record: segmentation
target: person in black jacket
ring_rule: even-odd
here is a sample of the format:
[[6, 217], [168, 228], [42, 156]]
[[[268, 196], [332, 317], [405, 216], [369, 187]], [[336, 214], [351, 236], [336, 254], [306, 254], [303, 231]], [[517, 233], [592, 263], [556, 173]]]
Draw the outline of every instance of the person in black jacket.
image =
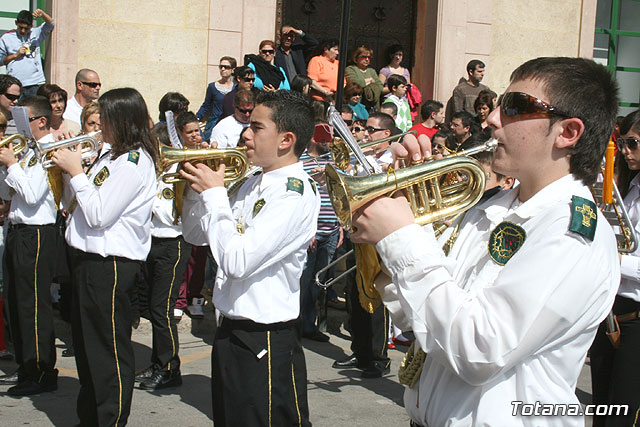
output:
[[[305, 58], [305, 53], [317, 47], [319, 43], [313, 36], [293, 27], [289, 25], [285, 25], [281, 28], [280, 37], [280, 46], [276, 49], [275, 64], [278, 67], [282, 67], [286, 74], [288, 81], [292, 81], [296, 74], [306, 74], [307, 70]], [[294, 44], [297, 36], [301, 37], [302, 43]]]

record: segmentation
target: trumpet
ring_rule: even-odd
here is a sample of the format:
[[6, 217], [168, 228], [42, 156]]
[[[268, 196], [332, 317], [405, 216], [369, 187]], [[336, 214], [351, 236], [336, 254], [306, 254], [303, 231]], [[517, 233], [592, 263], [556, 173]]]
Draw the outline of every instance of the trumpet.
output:
[[52, 154], [58, 149], [72, 147], [81, 144], [82, 159], [84, 160], [89, 159], [97, 154], [99, 151], [100, 144], [96, 138], [102, 131], [96, 131], [88, 134], [84, 134], [68, 139], [58, 141], [43, 143], [36, 143], [35, 150], [37, 158], [39, 159], [44, 169], [48, 169], [55, 166], [51, 159]]
[[[196, 161], [204, 163], [213, 170], [217, 169], [222, 162], [225, 166], [225, 184], [244, 178], [250, 165], [246, 154], [246, 147], [227, 148], [221, 149], [216, 148], [200, 149], [182, 149], [174, 148], [164, 145], [160, 147], [160, 157], [158, 166], [158, 170], [162, 171], [166, 170], [175, 163]], [[167, 184], [186, 181], [179, 173], [166, 173], [162, 175], [162, 181]]]
[[20, 140], [21, 141], [13, 145], [13, 149], [14, 155], [18, 155], [24, 151], [28, 148], [28, 143], [27, 138], [20, 134], [15, 134], [1, 140], [0, 143], [0, 147], [5, 147], [9, 144], [16, 140]]
[[[338, 171], [333, 165], [327, 165], [326, 172], [327, 187], [334, 210], [342, 227], [352, 230], [352, 214], [374, 198], [384, 195], [392, 196], [397, 190], [405, 190], [416, 222], [422, 225], [443, 219], [467, 210], [479, 201], [484, 191], [485, 183], [484, 170], [476, 160], [468, 156], [481, 151], [494, 151], [497, 146], [497, 141], [493, 139], [482, 145], [440, 160], [420, 163], [403, 169], [395, 170], [390, 168], [387, 172], [358, 177], [354, 177]], [[462, 181], [450, 183], [441, 183], [439, 178], [452, 172], [456, 172], [464, 177]]]

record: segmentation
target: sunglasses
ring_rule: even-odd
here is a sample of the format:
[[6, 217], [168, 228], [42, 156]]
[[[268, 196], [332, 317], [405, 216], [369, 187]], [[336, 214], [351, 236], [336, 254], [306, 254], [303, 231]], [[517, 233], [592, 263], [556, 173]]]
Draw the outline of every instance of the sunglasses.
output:
[[624, 148], [625, 144], [630, 150], [634, 150], [638, 147], [638, 143], [639, 143], [638, 139], [634, 137], [629, 137], [631, 138], [618, 138], [616, 142], [617, 147], [620, 151]]
[[347, 126], [351, 126], [353, 124], [353, 120], [343, 120]]
[[20, 97], [20, 95], [17, 95], [5, 93], [3, 95], [8, 99], [11, 101], [17, 101]]
[[243, 109], [239, 107], [236, 107], [236, 109], [240, 112], [244, 114], [248, 114], [252, 112], [253, 110], [253, 108], [247, 109]]
[[366, 129], [356, 126], [355, 125], [352, 129], [352, 131], [358, 133], [356, 132], [361, 132], [365, 130]]
[[99, 82], [81, 82], [81, 83], [90, 87], [93, 88], [101, 87], [101, 83]]
[[260, 51], [262, 54], [269, 55], [273, 55], [275, 52], [275, 50], [270, 50], [264, 49]]
[[46, 116], [40, 115], [37, 116], [29, 117], [29, 122], [32, 122], [40, 118], [44, 117]]
[[7, 126], [7, 124], [0, 124], [0, 129], [5, 130], [6, 130]]
[[369, 134], [379, 131], [384, 131], [388, 129], [376, 128], [375, 128], [371, 126], [366, 126], [366, 128], [365, 128]]
[[233, 69], [233, 67], [229, 65], [225, 65], [221, 64], [219, 65], [219, 69], [223, 70], [221, 69], [229, 70]]
[[240, 79], [246, 82], [254, 82], [255, 80], [255, 78], [249, 78], [241, 77]]
[[373, 57], [369, 55], [362, 55], [358, 57], [360, 58], [358, 59], [369, 59], [369, 60]]
[[567, 114], [560, 111], [551, 105], [537, 98], [522, 92], [509, 92], [500, 96], [498, 100], [498, 104], [506, 116], [511, 117], [518, 115], [531, 118], [543, 116], [554, 115], [565, 117], [572, 117]]

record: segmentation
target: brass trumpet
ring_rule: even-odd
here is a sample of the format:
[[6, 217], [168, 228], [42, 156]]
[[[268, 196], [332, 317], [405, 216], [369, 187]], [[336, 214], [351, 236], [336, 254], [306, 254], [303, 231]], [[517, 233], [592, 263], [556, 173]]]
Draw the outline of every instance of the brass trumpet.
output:
[[27, 138], [20, 134], [15, 134], [1, 140], [0, 143], [0, 147], [4, 147], [11, 143], [16, 140], [20, 140], [21, 141], [13, 145], [13, 149], [14, 155], [18, 155], [24, 151], [28, 148], [28, 143]]
[[96, 138], [102, 131], [96, 131], [88, 134], [84, 134], [71, 138], [63, 140], [45, 143], [37, 143], [35, 148], [36, 154], [44, 169], [48, 169], [55, 166], [51, 159], [51, 155], [58, 149], [71, 147], [79, 144], [81, 145], [82, 157], [83, 160], [88, 159], [96, 155], [99, 150], [100, 144]]
[[[160, 147], [160, 157], [158, 166], [158, 170], [164, 171], [174, 164], [182, 162], [200, 162], [205, 164], [212, 169], [216, 170], [222, 162], [225, 166], [225, 183], [228, 184], [244, 177], [249, 167], [249, 163], [246, 153], [246, 147], [227, 148], [221, 149], [216, 148], [200, 149], [179, 149], [164, 145]], [[167, 184], [186, 181], [179, 173], [166, 173], [162, 175], [162, 181]]]
[[[342, 226], [348, 230], [352, 230], [352, 214], [374, 198], [384, 195], [392, 196], [398, 190], [405, 190], [415, 218], [415, 222], [422, 225], [443, 219], [469, 209], [479, 201], [484, 191], [485, 183], [485, 174], [480, 164], [474, 159], [466, 156], [482, 151], [495, 150], [498, 142], [493, 138], [485, 144], [440, 160], [427, 162], [397, 170], [390, 169], [384, 173], [373, 174], [368, 176], [354, 177], [338, 171], [333, 165], [328, 165], [325, 171], [328, 190], [334, 210]], [[459, 182], [440, 184], [440, 177], [455, 172], [465, 177]]]

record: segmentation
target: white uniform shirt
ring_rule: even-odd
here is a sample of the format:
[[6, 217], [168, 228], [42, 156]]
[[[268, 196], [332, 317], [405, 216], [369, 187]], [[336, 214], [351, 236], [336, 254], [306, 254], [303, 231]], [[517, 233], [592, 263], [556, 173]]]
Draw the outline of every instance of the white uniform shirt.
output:
[[[311, 178], [304, 172], [302, 162], [249, 178], [229, 202], [225, 188], [217, 187], [203, 192], [196, 203], [192, 196], [185, 196], [183, 217], [185, 241], [195, 244], [202, 244], [204, 240], [208, 244], [219, 267], [213, 297], [214, 306], [226, 317], [237, 319], [249, 319], [258, 323], [268, 324], [296, 319], [300, 312], [300, 279], [307, 257], [307, 248], [315, 234], [320, 205], [320, 198], [311, 183]], [[291, 189], [292, 181], [302, 185], [302, 194]], [[244, 229], [242, 233], [238, 231], [239, 225]]]
[[[166, 184], [159, 178], [157, 182], [157, 192], [153, 204], [153, 212], [151, 224], [151, 236], [161, 238], [174, 238], [182, 235], [182, 227], [179, 219], [178, 224], [174, 224], [173, 206], [175, 195], [173, 184]], [[175, 173], [179, 167], [176, 162], [166, 173]]]
[[[622, 278], [618, 292], [618, 295], [640, 302], [640, 246], [636, 251], [630, 254], [622, 256], [621, 263], [621, 270]], [[624, 204], [628, 212], [631, 223], [634, 224], [636, 233], [640, 236], [640, 173], [633, 178], [630, 184], [628, 193], [624, 199]]]
[[[56, 223], [56, 209], [52, 192], [49, 187], [45, 170], [37, 159], [33, 150], [29, 149], [20, 161], [8, 168], [2, 168], [1, 178], [3, 188], [0, 192], [4, 199], [8, 194], [11, 199], [11, 206], [8, 218], [12, 224], [44, 225]], [[37, 142], [43, 143], [54, 142], [53, 135], [48, 134]]]
[[154, 163], [146, 151], [139, 149], [124, 154], [115, 159], [108, 154], [100, 158], [90, 171], [90, 176], [81, 173], [69, 180], [78, 204], [71, 217], [66, 232], [66, 239], [69, 245], [85, 252], [105, 256], [119, 256], [133, 260], [146, 260], [151, 245], [150, 228], [152, 209], [157, 187]]
[[[523, 204], [517, 202], [518, 188], [502, 192], [467, 213], [449, 257], [445, 258], [430, 228], [411, 225], [392, 233], [377, 244], [378, 251], [396, 283], [384, 288], [382, 294], [394, 316], [403, 317], [412, 327], [420, 346], [427, 354], [419, 382], [413, 389], [405, 388], [405, 406], [411, 418], [425, 426], [583, 426], [583, 417], [512, 416], [512, 401], [521, 401], [525, 404], [579, 404], [574, 392], [578, 377], [598, 326], [610, 310], [618, 286], [620, 274], [615, 237], [610, 226], [598, 210], [595, 238], [590, 241], [568, 230], [571, 214], [571, 199], [573, 194], [593, 201], [588, 188], [570, 175], [551, 183]], [[502, 266], [491, 259], [488, 252], [490, 232], [503, 221], [509, 221], [525, 229], [526, 238], [517, 252]]]
[[233, 114], [219, 121], [213, 129], [211, 134], [210, 141], [218, 143], [217, 148], [233, 148], [237, 146], [241, 132], [245, 128], [249, 126], [249, 123], [244, 124], [237, 121]]

